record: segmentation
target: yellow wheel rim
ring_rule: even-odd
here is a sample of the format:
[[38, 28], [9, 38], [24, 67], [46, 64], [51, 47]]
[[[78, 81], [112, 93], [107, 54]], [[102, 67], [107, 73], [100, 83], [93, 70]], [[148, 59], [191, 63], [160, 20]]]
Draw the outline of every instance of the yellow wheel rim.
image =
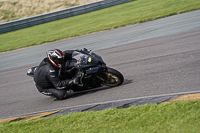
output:
[[103, 82], [104, 85], [111, 86], [118, 86], [116, 85], [120, 84], [121, 81], [120, 80], [117, 76], [111, 73], [105, 72], [103, 73], [107, 76], [107, 80], [106, 81], [108, 82]]

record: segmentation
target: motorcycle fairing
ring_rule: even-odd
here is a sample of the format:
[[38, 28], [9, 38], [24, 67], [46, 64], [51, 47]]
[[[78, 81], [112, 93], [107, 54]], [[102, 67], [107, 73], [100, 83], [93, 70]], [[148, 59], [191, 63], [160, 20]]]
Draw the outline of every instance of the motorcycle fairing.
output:
[[101, 57], [94, 53], [88, 53], [84, 52], [74, 51], [72, 54], [72, 62], [77, 62], [69, 65], [75, 65], [73, 66], [78, 67], [82, 66], [80, 67], [85, 68], [98, 65], [98, 64], [105, 65], [106, 65], [106, 64]]

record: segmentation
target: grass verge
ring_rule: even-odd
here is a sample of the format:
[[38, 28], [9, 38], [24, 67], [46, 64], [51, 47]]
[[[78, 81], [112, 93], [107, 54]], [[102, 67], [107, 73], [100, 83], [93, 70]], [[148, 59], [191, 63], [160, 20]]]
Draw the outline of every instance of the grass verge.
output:
[[22, 133], [29, 132], [29, 133], [36, 132], [52, 132], [50, 133], [58, 132], [60, 133], [65, 132], [85, 132], [89, 133], [100, 132], [120, 132], [120, 133], [124, 132], [128, 133], [129, 132], [147, 132], [178, 133], [182, 133], [186, 132], [195, 133], [200, 131], [200, 121], [199, 123], [200, 115], [200, 99], [195, 101], [185, 101], [168, 103], [158, 104], [149, 104], [138, 106], [136, 106], [124, 109], [111, 109], [100, 111], [82, 112], [78, 112], [66, 115], [60, 115], [52, 117], [46, 118], [35, 119], [28, 121], [24, 121], [5, 123], [0, 123], [0, 132], [7, 132], [11, 133], [13, 132], [17, 133], [18, 132]]
[[116, 6], [85, 14], [56, 21], [27, 28], [7, 33], [0, 34], [0, 52], [4, 52], [21, 48], [40, 44], [48, 42], [52, 42], [58, 40], [66, 38], [78, 36], [94, 32], [110, 29], [116, 28], [118, 27], [136, 23], [143, 22], [163, 17], [193, 10], [200, 9], [200, 0], [163, 0], [165, 1], [159, 0], [135, 0], [135, 1]]

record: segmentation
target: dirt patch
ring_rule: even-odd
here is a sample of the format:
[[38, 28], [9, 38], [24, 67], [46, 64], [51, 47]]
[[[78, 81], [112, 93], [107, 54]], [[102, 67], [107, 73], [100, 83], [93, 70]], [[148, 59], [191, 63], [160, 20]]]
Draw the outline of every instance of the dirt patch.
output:
[[0, 23], [6, 22], [19, 19], [33, 16], [41, 14], [59, 10], [71, 7], [85, 4], [98, 1], [100, 0], [0, 0]]
[[199, 100], [200, 98], [200, 93], [195, 93], [197, 94], [191, 94], [183, 95], [176, 97], [173, 98], [165, 102], [171, 102], [180, 101], [193, 100]]

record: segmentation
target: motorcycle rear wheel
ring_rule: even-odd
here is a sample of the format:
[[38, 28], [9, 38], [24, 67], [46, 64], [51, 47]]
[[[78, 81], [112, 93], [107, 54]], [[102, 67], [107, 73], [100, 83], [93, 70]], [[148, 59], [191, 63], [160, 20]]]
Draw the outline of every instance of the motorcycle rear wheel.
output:
[[103, 74], [105, 77], [104, 76], [104, 81], [102, 81], [102, 85], [103, 84], [107, 86], [111, 86], [112, 87], [121, 85], [123, 83], [124, 79], [123, 75], [118, 71], [112, 68], [108, 68], [106, 72], [103, 72]]

